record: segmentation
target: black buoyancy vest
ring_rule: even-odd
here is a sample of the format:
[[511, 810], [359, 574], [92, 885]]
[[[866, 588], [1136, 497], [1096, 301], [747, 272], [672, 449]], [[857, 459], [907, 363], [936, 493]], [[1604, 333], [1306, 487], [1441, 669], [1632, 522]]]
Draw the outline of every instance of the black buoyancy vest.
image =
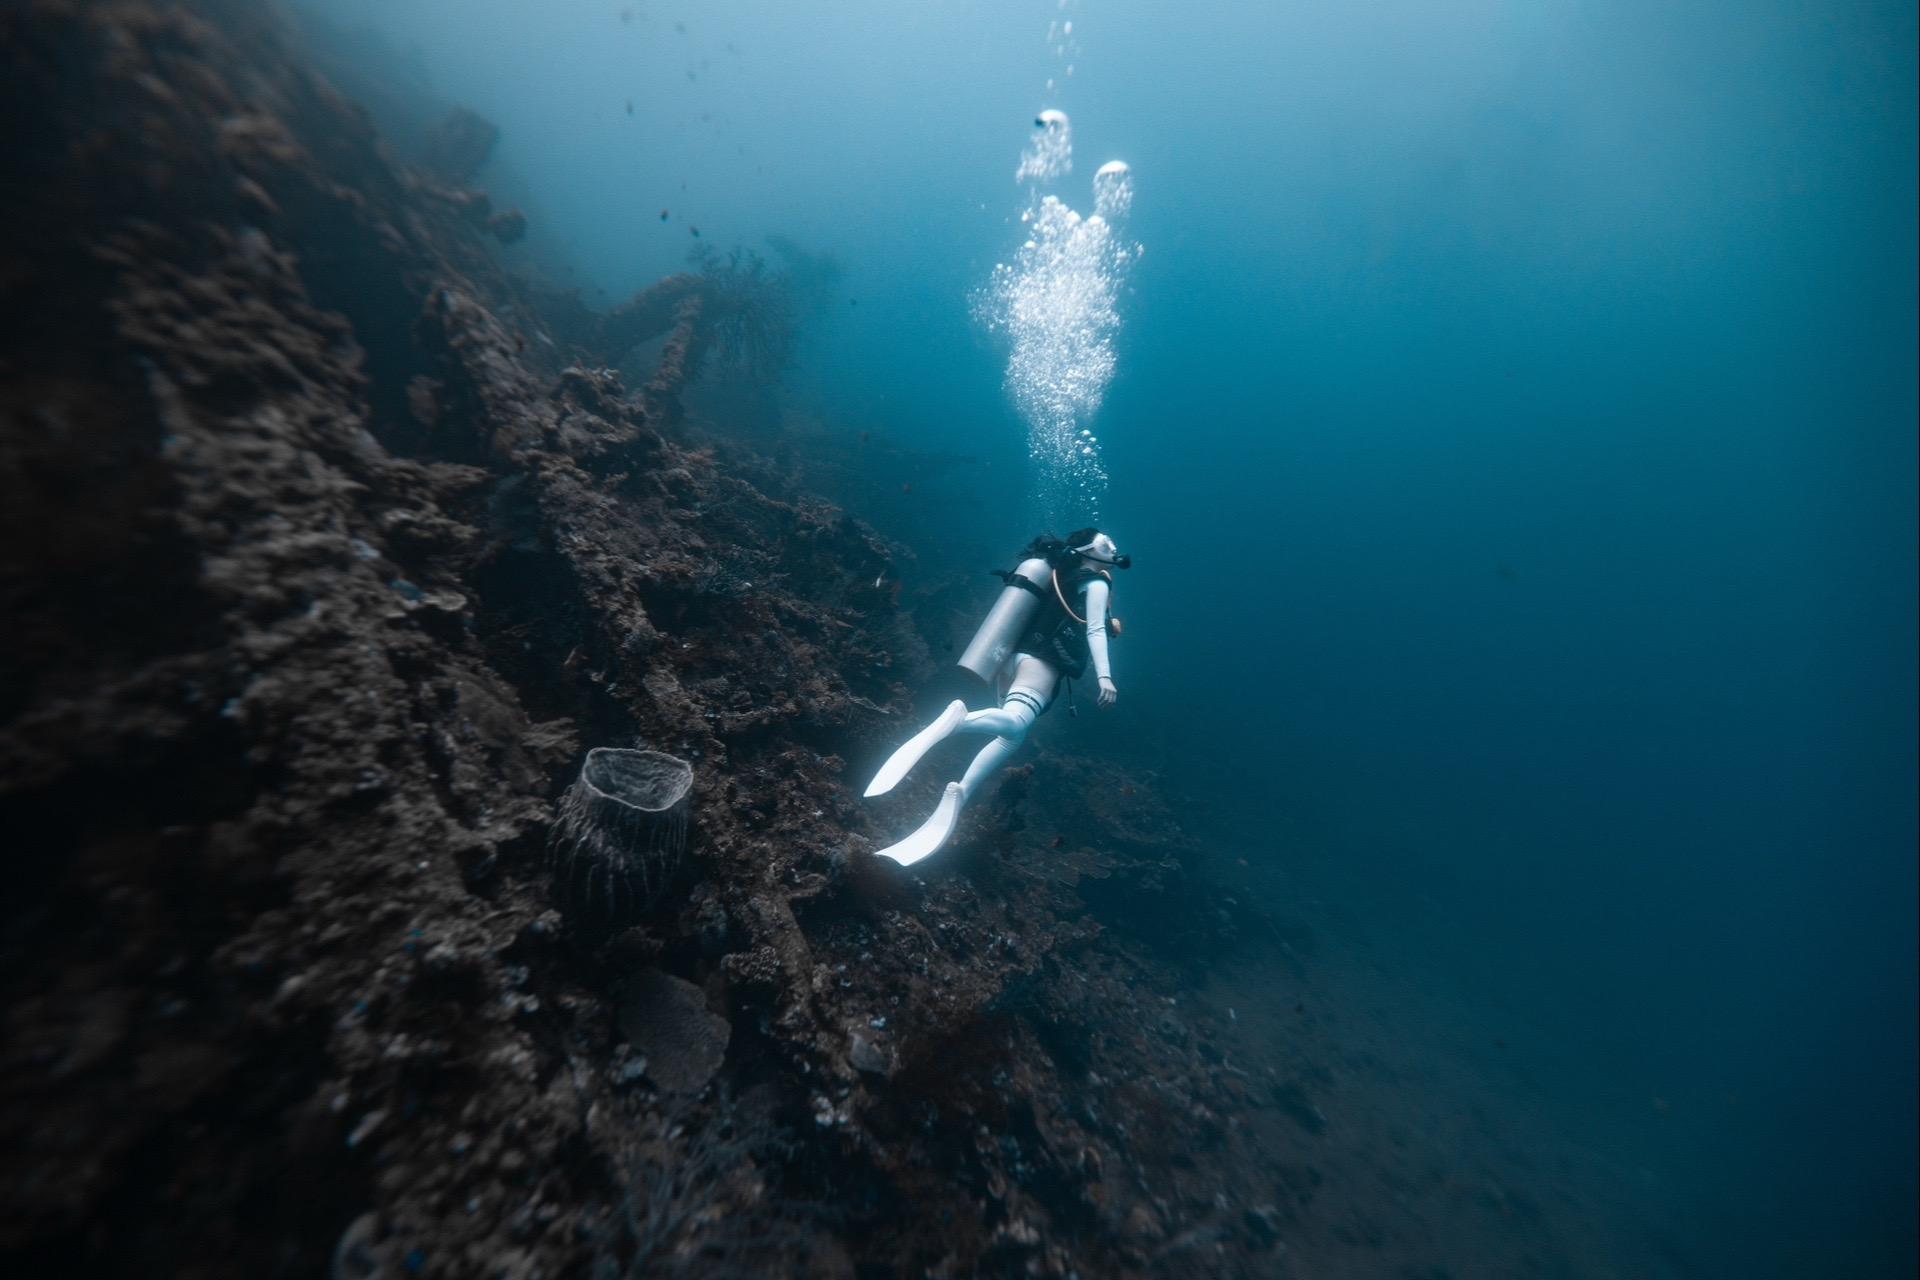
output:
[[[1087, 586], [1097, 578], [1111, 582], [1111, 575], [1082, 565], [1054, 571], [1049, 586], [1039, 589], [1040, 608], [1024, 633], [1017, 648], [1055, 665], [1066, 679], [1078, 679], [1083, 675], [1091, 655], [1085, 631], [1085, 606], [1083, 599]], [[1062, 602], [1063, 595], [1066, 602], [1079, 605], [1077, 619]]]

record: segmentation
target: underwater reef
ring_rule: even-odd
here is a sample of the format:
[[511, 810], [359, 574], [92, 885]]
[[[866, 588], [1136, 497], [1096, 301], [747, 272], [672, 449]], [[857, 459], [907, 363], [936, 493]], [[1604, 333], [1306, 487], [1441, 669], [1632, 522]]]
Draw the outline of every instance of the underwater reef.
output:
[[[1233, 1059], [1229, 1011], [1196, 994], [1197, 972], [1232, 949], [1265, 948], [1297, 968], [1305, 941], [1200, 875], [1200, 850], [1147, 779], [1050, 752], [1013, 771], [934, 866], [912, 874], [870, 856], [902, 815], [930, 804], [930, 780], [869, 813], [849, 768], [895, 742], [937, 665], [899, 586], [912, 552], [747, 455], [682, 433], [681, 390], [721, 348], [763, 362], [783, 320], [752, 318], [753, 273], [736, 262], [668, 279], [603, 315], [502, 265], [502, 215], [460, 182], [492, 126], [462, 118], [436, 169], [399, 159], [364, 112], [314, 71], [275, 9], [241, 0], [101, 4], [46, 1], [0, 15], [0, 117], [6, 120], [0, 405], [0, 818], [10, 871], [0, 932], [0, 1255], [12, 1275], [419, 1276], [1418, 1275], [1423, 1239], [1384, 1225], [1326, 1142], [1311, 1069]], [[657, 751], [692, 771], [664, 880], [637, 894], [562, 873], [553, 848], [563, 800], [597, 748]], [[615, 371], [639, 343], [666, 339], [650, 376], [631, 387]]]

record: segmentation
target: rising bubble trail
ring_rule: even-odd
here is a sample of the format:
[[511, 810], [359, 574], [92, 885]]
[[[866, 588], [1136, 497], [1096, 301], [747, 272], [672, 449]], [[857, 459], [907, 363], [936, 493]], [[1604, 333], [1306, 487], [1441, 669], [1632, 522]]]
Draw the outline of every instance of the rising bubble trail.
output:
[[[1093, 423], [1116, 368], [1114, 341], [1121, 321], [1117, 302], [1129, 268], [1143, 250], [1123, 233], [1135, 197], [1131, 170], [1120, 160], [1102, 165], [1093, 178], [1094, 212], [1084, 216], [1045, 189], [1072, 171], [1072, 123], [1063, 111], [1049, 108], [1035, 115], [1033, 134], [1016, 170], [1016, 179], [1027, 187], [1027, 203], [1019, 217], [1027, 235], [1010, 261], [998, 264], [975, 302], [979, 319], [1010, 342], [1005, 387], [1027, 427], [1035, 474], [1034, 505], [1049, 527], [1096, 521], [1108, 481]], [[1051, 38], [1071, 37], [1072, 23], [1057, 23]]]

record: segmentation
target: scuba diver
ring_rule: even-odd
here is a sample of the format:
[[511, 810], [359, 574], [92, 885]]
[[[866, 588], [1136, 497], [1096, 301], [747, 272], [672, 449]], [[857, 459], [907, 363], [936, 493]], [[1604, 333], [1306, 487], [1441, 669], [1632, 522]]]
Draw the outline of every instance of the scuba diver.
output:
[[1030, 727], [1048, 706], [1060, 681], [1080, 677], [1090, 662], [1097, 678], [1099, 706], [1112, 706], [1118, 697], [1108, 654], [1109, 634], [1120, 635], [1120, 623], [1109, 615], [1113, 568], [1129, 569], [1131, 561], [1105, 532], [1087, 527], [1062, 540], [1044, 534], [1033, 539], [1015, 570], [999, 573], [1007, 585], [961, 657], [958, 664], [1000, 690], [1000, 707], [969, 712], [963, 700], [951, 701], [940, 716], [892, 754], [863, 793], [869, 798], [890, 792], [935, 745], [956, 733], [988, 735], [993, 738], [977, 753], [960, 781], [948, 784], [932, 816], [915, 832], [878, 853], [908, 866], [939, 850], [954, 832], [961, 808], [1022, 743]]

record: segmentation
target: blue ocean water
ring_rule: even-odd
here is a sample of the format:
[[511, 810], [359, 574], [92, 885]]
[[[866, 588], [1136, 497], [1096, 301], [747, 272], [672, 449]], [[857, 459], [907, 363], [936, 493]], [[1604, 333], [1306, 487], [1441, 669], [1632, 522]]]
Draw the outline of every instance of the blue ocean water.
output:
[[[1319, 904], [1368, 967], [1422, 993], [1402, 1052], [1460, 1058], [1488, 1085], [1537, 1102], [1541, 1144], [1584, 1143], [1681, 1224], [1676, 1253], [1699, 1276], [1911, 1275], [1915, 1265], [1916, 27], [1912, 5], [1866, 0], [1304, 2], [1186, 7], [1131, 0], [988, 0], [964, 5], [316, 0], [312, 7], [413, 50], [436, 92], [501, 124], [487, 186], [533, 219], [523, 258], [607, 304], [683, 265], [694, 246], [765, 248], [773, 233], [842, 268], [778, 394], [784, 410], [946, 460], [905, 490], [868, 493], [863, 513], [912, 543], [927, 575], [1000, 565], [1059, 497], [1008, 384], [1009, 334], [982, 322], [996, 265], [1017, 264], [1043, 187], [1086, 218], [1101, 162], [1130, 165], [1134, 202], [1114, 241], [1141, 251], [1110, 279], [1113, 323], [1088, 339], [1114, 363], [1083, 412], [1106, 483], [1083, 495], [1139, 563], [1121, 582], [1120, 709], [1042, 732], [1157, 772], [1247, 891], [1286, 911]], [[1042, 185], [1015, 179], [1043, 107], [1071, 115], [1073, 169]]]

